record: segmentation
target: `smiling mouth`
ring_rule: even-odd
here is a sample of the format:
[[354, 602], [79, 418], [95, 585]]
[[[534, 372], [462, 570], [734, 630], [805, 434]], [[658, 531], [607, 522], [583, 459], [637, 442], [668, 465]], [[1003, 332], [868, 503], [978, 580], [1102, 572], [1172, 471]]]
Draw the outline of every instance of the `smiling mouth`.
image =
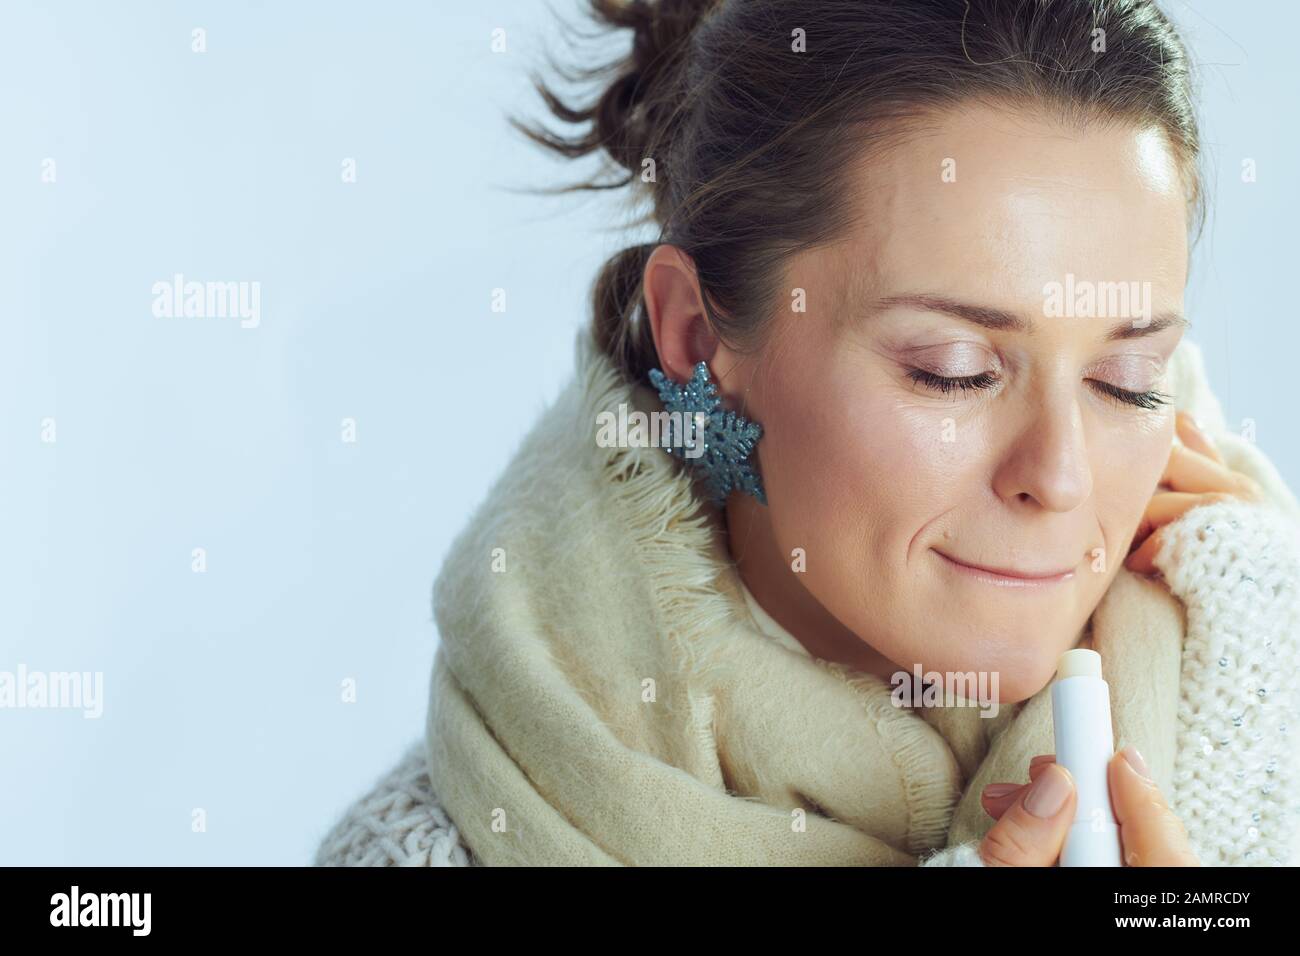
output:
[[931, 549], [942, 558], [949, 567], [964, 575], [1005, 587], [1037, 587], [1059, 583], [1068, 580], [1074, 576], [1074, 568], [1052, 571], [1027, 571], [1016, 569], [1001, 569], [969, 564], [954, 558], [936, 549]]

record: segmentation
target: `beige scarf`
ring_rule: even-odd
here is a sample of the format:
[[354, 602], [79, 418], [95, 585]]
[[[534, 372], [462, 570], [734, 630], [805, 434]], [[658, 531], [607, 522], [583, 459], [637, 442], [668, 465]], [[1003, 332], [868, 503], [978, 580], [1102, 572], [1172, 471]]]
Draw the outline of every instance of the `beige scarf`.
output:
[[[486, 864], [735, 865], [913, 865], [922, 852], [980, 837], [993, 823], [980, 806], [980, 791], [991, 781], [1023, 781], [1031, 756], [1053, 752], [1050, 687], [989, 719], [977, 707], [895, 707], [887, 682], [794, 651], [758, 626], [727, 553], [718, 511], [702, 506], [681, 466], [659, 447], [607, 448], [597, 446], [597, 414], [619, 408], [662, 409], [648, 387], [629, 385], [585, 335], [579, 338], [576, 377], [534, 428], [455, 544], [434, 588], [435, 614], [441, 640], [433, 672], [425, 745], [433, 789], [475, 855]], [[1101, 653], [1112, 694], [1117, 746], [1136, 743], [1166, 791], [1172, 775], [1185, 611], [1164, 584], [1120, 570], [1091, 620], [1091, 644]], [[1176, 354], [1172, 391], [1214, 433], [1231, 464], [1279, 487], [1273, 467], [1248, 443], [1227, 433], [1194, 345], [1185, 341]]]

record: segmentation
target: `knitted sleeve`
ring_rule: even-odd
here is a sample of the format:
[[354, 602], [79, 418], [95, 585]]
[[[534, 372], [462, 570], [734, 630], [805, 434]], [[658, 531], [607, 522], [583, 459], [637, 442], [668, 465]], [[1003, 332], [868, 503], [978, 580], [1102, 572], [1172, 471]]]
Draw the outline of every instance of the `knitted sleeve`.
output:
[[[1232, 499], [1198, 506], [1164, 527], [1161, 548], [1154, 560], [1171, 591], [1187, 608], [1187, 628], [1182, 656], [1175, 764], [1170, 804], [1185, 826], [1194, 852], [1204, 866], [1280, 865], [1298, 859], [1297, 745], [1289, 730], [1298, 720], [1292, 688], [1300, 658], [1300, 533], [1286, 514], [1271, 506]], [[922, 866], [983, 866], [976, 841], [935, 851], [918, 862]]]
[[918, 861], [918, 866], [943, 867], [981, 867], [985, 865], [978, 851], [979, 841], [971, 841], [935, 851], [927, 855], [923, 855]]
[[431, 791], [421, 744], [412, 746], [395, 767], [372, 787], [368, 793], [352, 805], [319, 845], [313, 866], [475, 866], [479, 865]]
[[1180, 682], [1180, 705], [1171, 805], [1186, 827], [1193, 849], [1204, 866], [1289, 864], [1297, 831], [1297, 749], [1289, 728], [1296, 726], [1296, 702], [1292, 688], [1300, 657], [1300, 529], [1277, 507], [1232, 499], [1198, 506], [1165, 528], [1163, 545], [1153, 561], [1188, 612]]

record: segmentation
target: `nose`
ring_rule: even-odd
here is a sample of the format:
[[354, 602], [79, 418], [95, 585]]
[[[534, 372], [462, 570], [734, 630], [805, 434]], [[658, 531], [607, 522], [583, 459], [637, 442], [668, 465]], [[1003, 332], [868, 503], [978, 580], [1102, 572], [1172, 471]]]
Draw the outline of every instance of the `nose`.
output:
[[1092, 493], [1092, 473], [1081, 410], [1073, 397], [1059, 393], [1055, 395], [1040, 394], [1036, 396], [1000, 462], [994, 477], [994, 490], [1004, 501], [1017, 506], [1036, 506], [1048, 511], [1069, 512], [1084, 503]]

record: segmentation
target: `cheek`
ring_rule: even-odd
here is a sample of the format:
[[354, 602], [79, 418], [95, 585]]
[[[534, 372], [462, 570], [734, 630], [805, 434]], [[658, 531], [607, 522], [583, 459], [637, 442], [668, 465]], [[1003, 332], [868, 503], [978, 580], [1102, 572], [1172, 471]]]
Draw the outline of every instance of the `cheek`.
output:
[[896, 384], [858, 370], [851, 374], [825, 370], [818, 391], [797, 387], [769, 413], [769, 440], [761, 460], [776, 540], [786, 550], [800, 546], [833, 557], [837, 587], [876, 589], [896, 585], [913, 556], [908, 550], [920, 529], [962, 499], [973, 474], [984, 468], [985, 439], [957, 420], [958, 411], [918, 403]]
[[1161, 479], [1169, 458], [1173, 432], [1173, 415], [1170, 411], [1167, 421], [1146, 429], [1113, 425], [1098, 426], [1090, 440], [1091, 458], [1093, 463], [1094, 491], [1098, 520], [1103, 530], [1107, 544], [1118, 552], [1121, 559], [1127, 554], [1127, 547]]

